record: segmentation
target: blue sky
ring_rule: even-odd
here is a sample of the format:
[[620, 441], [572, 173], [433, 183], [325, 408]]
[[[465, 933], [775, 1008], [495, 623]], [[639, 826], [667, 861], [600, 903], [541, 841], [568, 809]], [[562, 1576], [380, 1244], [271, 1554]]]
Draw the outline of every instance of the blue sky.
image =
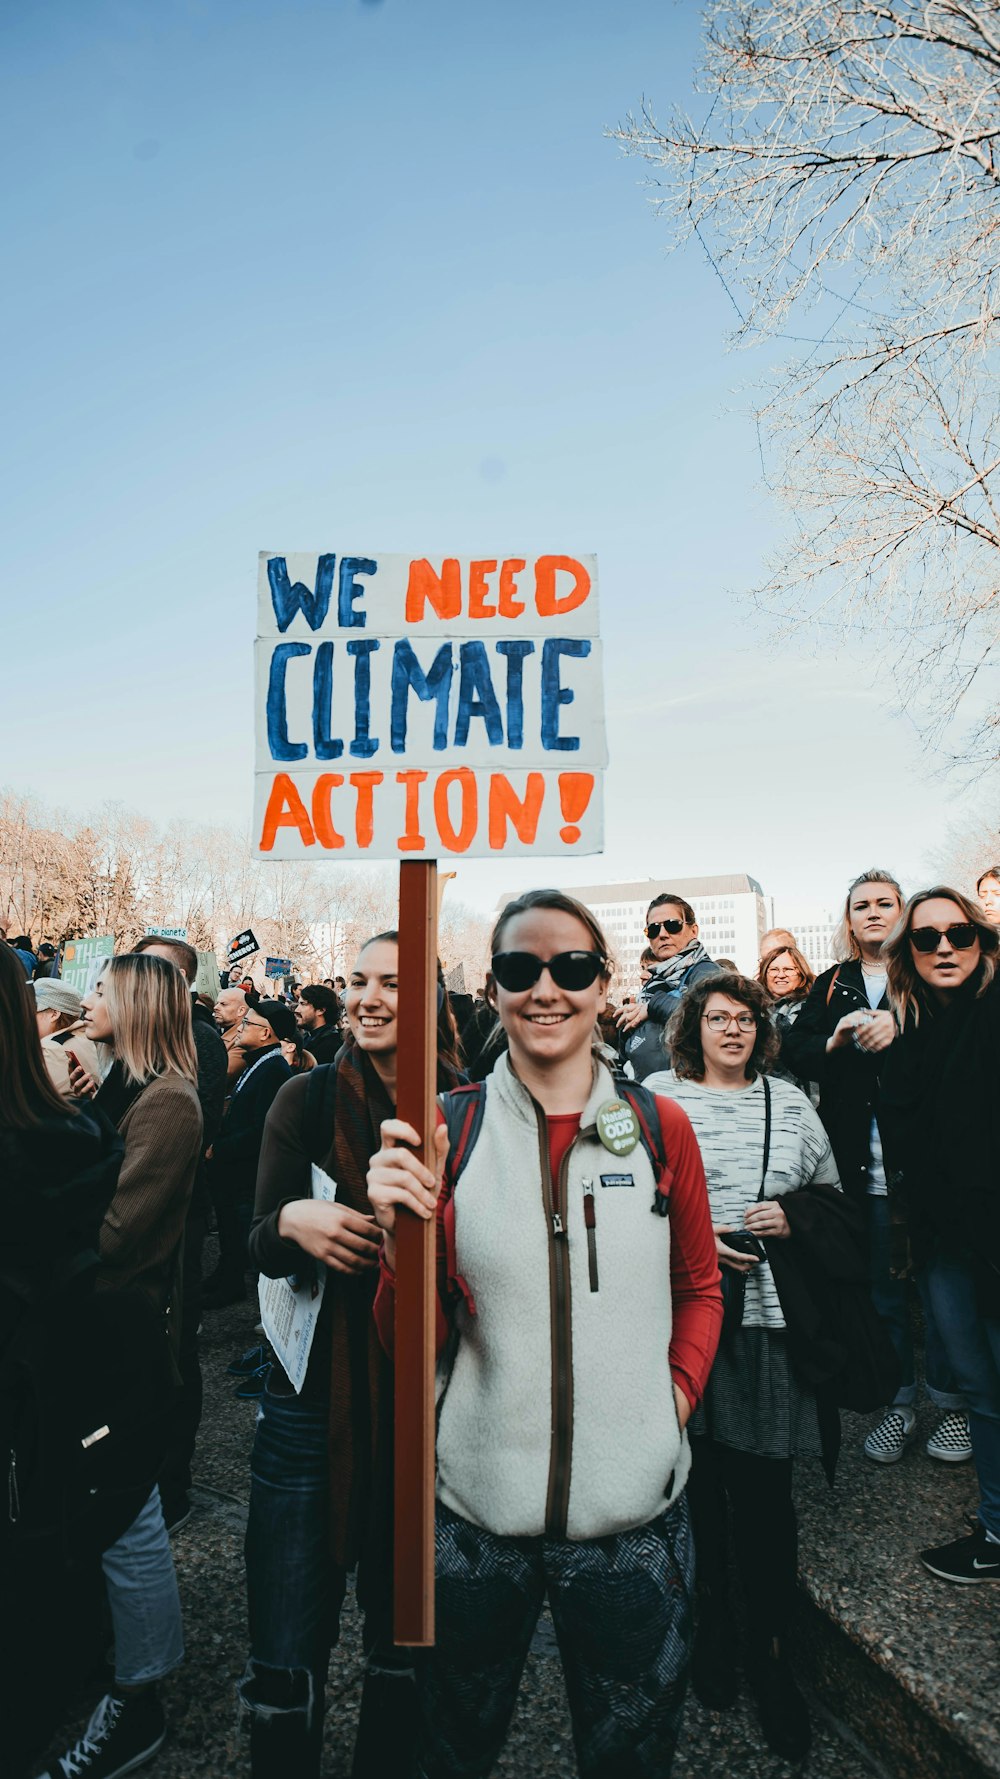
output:
[[[561, 868], [562, 881], [748, 869], [775, 895], [837, 899], [845, 878], [877, 859], [914, 882], [952, 813], [957, 791], [934, 777], [870, 655], [844, 644], [804, 658], [753, 626], [745, 598], [782, 523], [759, 484], [755, 437], [742, 412], [753, 360], [726, 355], [727, 298], [697, 251], [670, 256], [635, 163], [603, 134], [646, 94], [657, 108], [691, 103], [700, 9], [658, 0], [355, 0], [91, 0], [6, 10], [0, 45], [8, 277], [4, 280], [6, 563], [1, 781], [79, 814], [110, 798], [158, 819], [247, 822], [252, 795], [252, 649], [257, 550], [344, 549], [487, 555], [596, 550], [600, 558], [611, 762], [606, 785], [607, 855]], [[462, 865], [455, 893], [488, 908], [499, 890], [553, 876], [542, 862]]]

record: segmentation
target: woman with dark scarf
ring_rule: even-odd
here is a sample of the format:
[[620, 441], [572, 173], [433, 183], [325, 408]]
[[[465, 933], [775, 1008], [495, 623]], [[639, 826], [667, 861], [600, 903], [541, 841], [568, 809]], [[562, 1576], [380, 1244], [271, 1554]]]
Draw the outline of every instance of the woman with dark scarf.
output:
[[808, 1096], [815, 1107], [818, 1103], [819, 1096], [814, 1084], [797, 1076], [788, 1066], [782, 1055], [788, 1033], [802, 1010], [815, 981], [815, 975], [803, 953], [795, 945], [778, 943], [763, 954], [756, 978], [763, 988], [771, 1004], [771, 1017], [781, 1046], [777, 1061], [771, 1071], [772, 1077], [789, 1080]]
[[882, 1123], [888, 1167], [895, 1270], [911, 1265], [923, 1271], [938, 1329], [968, 1408], [969, 1429], [980, 1492], [977, 1529], [945, 1545], [921, 1551], [921, 1560], [933, 1574], [960, 1584], [1000, 1579], [1000, 1260], [997, 1253], [996, 1216], [1000, 1186], [1000, 980], [997, 974], [998, 934], [976, 903], [951, 888], [938, 886], [912, 896], [885, 947], [890, 995], [901, 1034], [890, 1049], [882, 1079]]
[[[252, 1779], [314, 1779], [320, 1772], [326, 1675], [350, 1568], [357, 1566], [357, 1593], [365, 1618], [364, 1645], [368, 1662], [352, 1773], [358, 1779], [405, 1772], [414, 1710], [409, 1654], [393, 1648], [391, 1625], [392, 1368], [379, 1343], [371, 1311], [378, 1281], [379, 1231], [373, 1220], [365, 1181], [370, 1157], [379, 1147], [381, 1122], [394, 1116], [397, 1048], [397, 934], [377, 934], [362, 948], [345, 993], [348, 1040], [338, 1063], [319, 1066], [282, 1087], [265, 1124], [250, 1245], [251, 1263], [270, 1279], [312, 1273], [323, 1280], [322, 1301], [300, 1394], [276, 1362], [266, 1383], [251, 1462], [251, 1489], [246, 1551], [251, 1652], [239, 1695], [250, 1716]], [[457, 1035], [446, 994], [440, 993], [439, 1087], [446, 1090], [461, 1081], [456, 1054]], [[313, 1196], [316, 1172], [337, 1184], [333, 1202]]]

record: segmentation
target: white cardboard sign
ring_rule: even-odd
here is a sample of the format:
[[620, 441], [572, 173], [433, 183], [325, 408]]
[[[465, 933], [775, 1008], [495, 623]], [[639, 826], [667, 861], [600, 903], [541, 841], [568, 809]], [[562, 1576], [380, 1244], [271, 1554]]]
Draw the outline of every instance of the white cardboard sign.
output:
[[602, 848], [601, 772], [607, 761], [595, 557], [412, 558], [400, 555], [331, 554], [261, 554], [256, 655], [256, 849], [260, 857], [373, 859], [413, 856], [590, 853]]

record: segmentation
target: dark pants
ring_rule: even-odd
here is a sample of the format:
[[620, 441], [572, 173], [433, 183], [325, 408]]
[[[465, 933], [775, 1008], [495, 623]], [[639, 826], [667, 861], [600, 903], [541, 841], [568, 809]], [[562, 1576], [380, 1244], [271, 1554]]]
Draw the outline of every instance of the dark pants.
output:
[[203, 1407], [203, 1385], [200, 1364], [198, 1331], [202, 1305], [202, 1252], [205, 1234], [204, 1215], [200, 1208], [189, 1213], [185, 1229], [182, 1271], [182, 1303], [180, 1345], [178, 1359], [181, 1380], [172, 1404], [168, 1451], [160, 1477], [161, 1498], [168, 1523], [172, 1520], [191, 1487], [191, 1465]]
[[[723, 1446], [704, 1436], [691, 1439], [692, 1469], [687, 1488], [694, 1536], [699, 1605], [727, 1610], [729, 1557], [731, 1547], [746, 1599], [748, 1628], [751, 1642], [758, 1643], [787, 1635], [794, 1603], [797, 1572], [797, 1523], [792, 1497], [792, 1460], [768, 1458]], [[732, 1548], [729, 1537], [729, 1509], [732, 1514]]]
[[[253, 1779], [313, 1779], [320, 1771], [325, 1688], [330, 1652], [339, 1639], [339, 1617], [346, 1590], [347, 1573], [332, 1560], [329, 1542], [328, 1410], [300, 1398], [264, 1394], [251, 1460], [251, 1493], [245, 1547], [251, 1653], [238, 1693], [250, 1717]], [[365, 1614], [364, 1643], [367, 1662], [354, 1772], [389, 1779], [408, 1770], [415, 1696], [410, 1653], [393, 1648], [391, 1632], [391, 1599], [388, 1592], [373, 1598], [366, 1594], [364, 1573], [359, 1571], [358, 1598]]]
[[687, 1507], [683, 1496], [667, 1513], [645, 1526], [590, 1541], [499, 1537], [469, 1523], [438, 1504], [436, 1520], [436, 1645], [418, 1658], [419, 1733], [417, 1770], [422, 1779], [480, 1779], [491, 1771], [505, 1740], [529, 1646], [547, 1592], [565, 1674], [579, 1773], [588, 1779], [663, 1779], [670, 1771], [682, 1715], [690, 1650], [693, 1559]]

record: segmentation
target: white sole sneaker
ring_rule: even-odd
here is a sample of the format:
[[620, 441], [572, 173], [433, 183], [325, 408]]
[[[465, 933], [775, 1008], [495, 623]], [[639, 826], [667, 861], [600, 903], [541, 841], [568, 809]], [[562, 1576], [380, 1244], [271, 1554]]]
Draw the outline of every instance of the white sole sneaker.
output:
[[925, 1450], [928, 1457], [940, 1462], [955, 1464], [967, 1462], [972, 1459], [973, 1454], [966, 1415], [951, 1410], [946, 1414], [926, 1443]]
[[915, 1415], [908, 1425], [902, 1411], [890, 1408], [879, 1423], [868, 1435], [863, 1443], [863, 1454], [872, 1461], [885, 1466], [899, 1461], [916, 1436], [916, 1420]]

